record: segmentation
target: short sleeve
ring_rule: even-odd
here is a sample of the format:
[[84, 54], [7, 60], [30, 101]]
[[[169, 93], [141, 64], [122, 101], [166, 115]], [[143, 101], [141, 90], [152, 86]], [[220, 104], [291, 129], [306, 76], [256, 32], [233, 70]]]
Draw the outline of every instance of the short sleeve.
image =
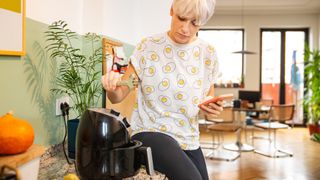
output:
[[217, 83], [217, 81], [219, 77], [220, 73], [219, 68], [219, 62], [218, 60], [216, 51], [215, 51], [212, 58], [213, 60], [212, 76], [212, 80], [211, 84]]
[[141, 78], [142, 80], [144, 70], [146, 66], [145, 53], [145, 40], [142, 40], [136, 47], [132, 55], [130, 56], [129, 61], [133, 66], [140, 80]]
[[219, 63], [216, 50], [213, 46], [209, 45], [208, 45], [206, 49], [205, 63], [207, 72], [206, 72], [208, 79], [210, 85], [212, 85], [217, 82], [218, 79], [220, 75], [219, 68]]

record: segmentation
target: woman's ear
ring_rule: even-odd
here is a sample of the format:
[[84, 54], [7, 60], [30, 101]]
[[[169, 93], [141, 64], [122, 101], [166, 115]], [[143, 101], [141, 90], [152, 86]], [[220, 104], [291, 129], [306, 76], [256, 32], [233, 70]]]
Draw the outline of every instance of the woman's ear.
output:
[[173, 16], [173, 7], [171, 6], [170, 12], [170, 16]]

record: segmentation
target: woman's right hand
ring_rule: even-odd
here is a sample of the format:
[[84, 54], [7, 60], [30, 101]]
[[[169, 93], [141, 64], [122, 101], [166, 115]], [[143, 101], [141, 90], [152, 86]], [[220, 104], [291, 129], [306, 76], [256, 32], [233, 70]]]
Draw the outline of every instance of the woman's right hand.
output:
[[108, 72], [104, 75], [102, 76], [101, 81], [103, 86], [106, 91], [113, 91], [117, 88], [117, 84], [120, 80], [121, 82], [121, 74], [118, 72], [110, 71]]

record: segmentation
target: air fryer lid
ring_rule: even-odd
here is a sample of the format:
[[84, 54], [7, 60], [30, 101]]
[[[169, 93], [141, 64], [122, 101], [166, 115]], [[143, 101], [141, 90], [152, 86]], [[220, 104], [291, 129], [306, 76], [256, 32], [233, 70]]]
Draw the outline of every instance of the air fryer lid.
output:
[[115, 111], [102, 108], [91, 108], [86, 110], [81, 119], [80, 125], [78, 133], [78, 137], [82, 145], [89, 146], [94, 149], [96, 148], [101, 149], [107, 150], [126, 146], [130, 142], [130, 137], [128, 132], [126, 128], [127, 124], [126, 119], [121, 116], [120, 113], [115, 112]]

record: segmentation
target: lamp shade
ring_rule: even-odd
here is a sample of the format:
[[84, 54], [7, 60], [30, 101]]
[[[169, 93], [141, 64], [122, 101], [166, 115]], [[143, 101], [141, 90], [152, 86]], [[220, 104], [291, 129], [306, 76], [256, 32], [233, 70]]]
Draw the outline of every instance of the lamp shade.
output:
[[257, 54], [255, 52], [244, 50], [240, 50], [242, 51], [235, 51], [231, 53], [238, 54]]

